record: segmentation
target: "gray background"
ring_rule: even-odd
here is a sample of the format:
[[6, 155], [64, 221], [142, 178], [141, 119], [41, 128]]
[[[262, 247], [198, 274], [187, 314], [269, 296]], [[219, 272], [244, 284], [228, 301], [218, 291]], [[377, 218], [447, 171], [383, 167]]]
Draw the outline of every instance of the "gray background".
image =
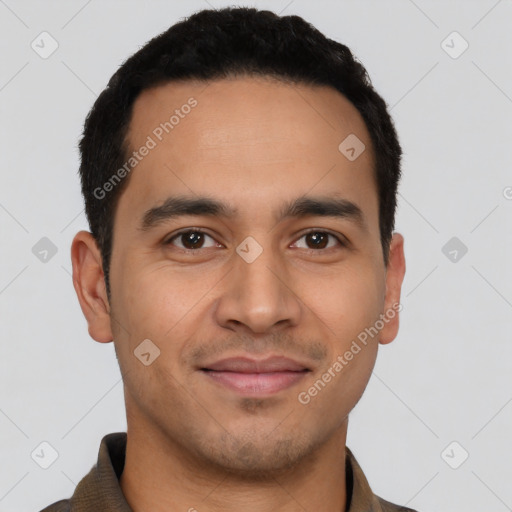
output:
[[[375, 492], [389, 500], [424, 511], [512, 511], [511, 461], [512, 377], [511, 315], [512, 311], [512, 174], [511, 170], [512, 110], [512, 1], [330, 1], [282, 0], [245, 3], [280, 13], [301, 15], [328, 36], [348, 45], [368, 70], [375, 86], [390, 106], [405, 153], [396, 228], [405, 238], [407, 270], [403, 288], [400, 334], [394, 342], [382, 348], [366, 393], [352, 413], [347, 443], [360, 462]], [[0, 0], [0, 33], [2, 64], [0, 71], [1, 166], [0, 219], [2, 244], [0, 274], [1, 383], [0, 390], [0, 511], [34, 511], [72, 494], [75, 486], [95, 462], [100, 441], [105, 433], [126, 430], [122, 384], [112, 344], [97, 344], [89, 336], [71, 281], [70, 243], [76, 231], [87, 228], [79, 187], [77, 142], [86, 113], [119, 64], [152, 37], [198, 9], [230, 5], [219, 1], [28, 1]], [[56, 51], [44, 60], [30, 45], [45, 30], [59, 43]], [[39, 444], [46, 440], [60, 455], [47, 470], [39, 466], [52, 453]], [[50, 239], [58, 252], [45, 254], [43, 237]], [[455, 31], [470, 45], [460, 56], [464, 42]], [[36, 462], [31, 453], [46, 453]]]

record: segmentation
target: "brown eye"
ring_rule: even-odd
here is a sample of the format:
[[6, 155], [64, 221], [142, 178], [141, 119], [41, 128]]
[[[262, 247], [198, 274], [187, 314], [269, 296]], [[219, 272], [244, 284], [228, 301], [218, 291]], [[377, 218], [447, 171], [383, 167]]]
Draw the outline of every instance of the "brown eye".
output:
[[[204, 232], [197, 229], [180, 232], [165, 242], [165, 245], [175, 245], [179, 248], [185, 250], [190, 250], [192, 251], [204, 248], [205, 239], [210, 238], [214, 243], [208, 247], [215, 247], [215, 242], [212, 237], [208, 235]], [[174, 241], [178, 241], [180, 243], [175, 244]]]
[[[312, 230], [300, 236], [299, 240], [305, 239], [305, 246], [300, 247], [298, 248], [302, 248], [315, 251], [316, 250], [320, 250], [332, 248], [337, 246], [340, 247], [346, 246], [339, 237], [331, 233], [324, 231], [316, 230]], [[334, 245], [329, 245], [330, 239], [334, 241]]]

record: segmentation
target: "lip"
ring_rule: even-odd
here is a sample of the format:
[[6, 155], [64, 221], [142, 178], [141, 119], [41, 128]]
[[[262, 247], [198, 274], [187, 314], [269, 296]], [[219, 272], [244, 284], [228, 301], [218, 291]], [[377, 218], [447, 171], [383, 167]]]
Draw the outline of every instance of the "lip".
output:
[[312, 369], [290, 358], [274, 356], [259, 360], [245, 357], [233, 357], [220, 360], [201, 368], [202, 373], [219, 384], [245, 396], [257, 396], [262, 397], [277, 393], [290, 387], [302, 380]]
[[267, 373], [291, 371], [298, 371], [309, 370], [309, 368], [303, 364], [290, 358], [279, 356], [273, 356], [262, 359], [255, 359], [247, 357], [232, 357], [220, 360], [210, 364], [205, 365], [203, 369], [222, 372], [253, 373]]

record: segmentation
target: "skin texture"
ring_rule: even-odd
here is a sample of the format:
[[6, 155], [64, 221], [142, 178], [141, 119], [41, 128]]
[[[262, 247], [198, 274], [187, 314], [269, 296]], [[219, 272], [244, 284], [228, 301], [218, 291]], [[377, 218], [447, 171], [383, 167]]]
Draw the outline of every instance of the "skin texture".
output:
[[[365, 389], [375, 363], [379, 344], [391, 343], [398, 331], [398, 312], [308, 404], [299, 403], [298, 394], [311, 387], [362, 332], [399, 301], [405, 267], [402, 235], [393, 234], [388, 267], [384, 266], [378, 223], [378, 200], [370, 136], [359, 113], [350, 102], [332, 88], [291, 85], [265, 78], [240, 77], [204, 83], [188, 82], [167, 84], [143, 92], [135, 102], [128, 138], [131, 149], [139, 148], [158, 125], [192, 96], [198, 103], [133, 170], [116, 209], [111, 267], [111, 302], [107, 300], [99, 251], [90, 233], [79, 231], [72, 244], [73, 280], [91, 337], [102, 344], [113, 340], [123, 376], [128, 428], [126, 464], [121, 479], [121, 487], [133, 510], [264, 511], [345, 510], [346, 502], [344, 459], [348, 416]], [[268, 396], [246, 397], [213, 381], [197, 368], [222, 358], [246, 354], [255, 357], [282, 355], [298, 360], [310, 369], [297, 384]], [[233, 219], [191, 216], [167, 220], [148, 232], [138, 229], [145, 212], [175, 194], [207, 195], [239, 209]], [[286, 202], [303, 195], [340, 196], [357, 204], [364, 213], [366, 230], [349, 220], [316, 216], [275, 221], [275, 213]], [[207, 233], [192, 254], [180, 252], [187, 240], [177, 237], [172, 244], [164, 244], [182, 228], [203, 228]], [[367, 149], [352, 163], [338, 149], [340, 142], [353, 132]], [[147, 367], [133, 353], [143, 339], [149, 339], [160, 349], [160, 356]], [[249, 264], [235, 250], [250, 235], [264, 251]], [[345, 247], [330, 236], [319, 250], [303, 232], [311, 228], [340, 235]]]

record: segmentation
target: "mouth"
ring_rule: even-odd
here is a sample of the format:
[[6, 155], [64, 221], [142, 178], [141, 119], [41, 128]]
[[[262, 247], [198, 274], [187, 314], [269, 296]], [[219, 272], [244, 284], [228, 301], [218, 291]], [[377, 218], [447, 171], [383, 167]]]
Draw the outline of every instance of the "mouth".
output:
[[283, 357], [272, 357], [262, 360], [258, 360], [242, 357], [222, 359], [199, 369], [203, 374], [218, 384], [244, 396], [262, 397], [274, 394], [289, 388], [304, 379], [307, 374], [311, 372], [310, 368], [294, 360]]

